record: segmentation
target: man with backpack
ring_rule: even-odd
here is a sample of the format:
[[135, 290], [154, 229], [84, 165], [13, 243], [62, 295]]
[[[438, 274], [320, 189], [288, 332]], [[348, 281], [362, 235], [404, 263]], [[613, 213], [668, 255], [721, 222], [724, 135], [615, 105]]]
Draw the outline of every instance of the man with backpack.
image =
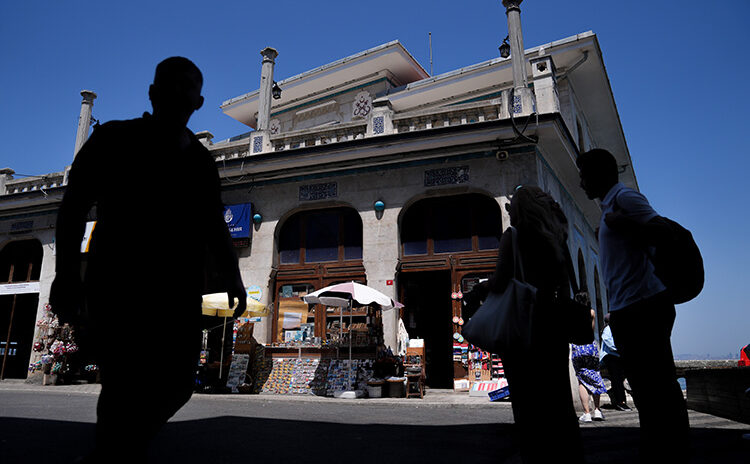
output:
[[[613, 155], [604, 149], [593, 149], [578, 156], [576, 162], [580, 172], [581, 187], [590, 199], [600, 199], [602, 214], [598, 233], [602, 274], [608, 295], [611, 331], [621, 356], [624, 369], [631, 386], [634, 400], [639, 412], [641, 435], [641, 462], [683, 462], [678, 457], [687, 456], [689, 427], [686, 405], [681, 388], [677, 381], [670, 338], [675, 318], [675, 302], [683, 302], [695, 296], [702, 286], [702, 261], [689, 233], [677, 224], [657, 214], [642, 194], [618, 182], [618, 165]], [[669, 264], [674, 264], [675, 256], [686, 255], [682, 250], [667, 250], [684, 237], [686, 233], [699, 259], [700, 269], [698, 279], [701, 283], [688, 290], [689, 296], [683, 295], [685, 289], [672, 286]]]

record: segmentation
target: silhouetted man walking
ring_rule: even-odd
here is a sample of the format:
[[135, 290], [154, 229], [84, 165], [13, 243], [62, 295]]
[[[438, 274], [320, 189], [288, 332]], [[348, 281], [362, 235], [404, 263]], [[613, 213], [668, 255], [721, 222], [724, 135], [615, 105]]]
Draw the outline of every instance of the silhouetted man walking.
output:
[[611, 331], [625, 370], [639, 414], [641, 431], [641, 461], [646, 462], [683, 462], [687, 454], [689, 425], [685, 401], [676, 377], [670, 338], [675, 318], [675, 308], [663, 284], [655, 274], [655, 269], [650, 257], [649, 246], [662, 243], [670, 237], [670, 228], [653, 209], [642, 194], [618, 182], [618, 168], [614, 156], [606, 150], [596, 149], [580, 154], [576, 161], [580, 172], [581, 186], [589, 198], [601, 200], [602, 217], [598, 234], [603, 278], [608, 292]]
[[[148, 444], [164, 423], [191, 398], [201, 342], [200, 307], [207, 255], [214, 262], [229, 297], [240, 299], [235, 315], [244, 312], [246, 297], [231, 239], [222, 215], [219, 174], [209, 153], [186, 126], [191, 114], [202, 106], [202, 72], [188, 59], [174, 56], [159, 63], [149, 93], [154, 112], [134, 120], [109, 122], [96, 129], [75, 158], [58, 217], [56, 277], [52, 287], [50, 302], [62, 321], [77, 323], [90, 321], [92, 343], [101, 374], [102, 389], [97, 408], [97, 443], [92, 462], [145, 462]], [[84, 282], [81, 278], [80, 245], [88, 212], [95, 206], [97, 222], [93, 235]]]

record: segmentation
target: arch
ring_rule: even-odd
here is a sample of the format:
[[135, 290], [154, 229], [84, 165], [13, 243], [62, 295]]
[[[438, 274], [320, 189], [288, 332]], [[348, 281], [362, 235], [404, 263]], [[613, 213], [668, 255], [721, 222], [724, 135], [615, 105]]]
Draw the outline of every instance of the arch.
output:
[[600, 333], [603, 329], [604, 311], [602, 293], [598, 269], [595, 265], [594, 270], [594, 276], [595, 298], [595, 307], [597, 316], [597, 320], [600, 321], [599, 327]]
[[401, 242], [400, 253], [402, 257], [451, 253], [465, 253], [497, 249], [502, 231], [502, 217], [499, 205], [492, 197], [479, 193], [463, 193], [458, 194], [423, 198], [416, 200], [402, 211], [399, 234]]
[[41, 266], [43, 254], [43, 249], [41, 243], [36, 239], [27, 239], [8, 242], [0, 251], [0, 283], [9, 282], [17, 282], [38, 281], [41, 273]]
[[577, 258], [578, 272], [579, 286], [581, 291], [588, 291], [587, 276], [584, 257], [581, 248], [578, 249]]
[[286, 338], [285, 332], [294, 329], [284, 329], [284, 313], [297, 311], [303, 314], [301, 324], [305, 324], [305, 330], [312, 328], [314, 336], [327, 340], [333, 336], [333, 329], [329, 324], [329, 314], [318, 305], [308, 305], [301, 303], [301, 297], [312, 291], [338, 282], [351, 280], [366, 283], [365, 271], [362, 262], [363, 224], [358, 211], [349, 205], [334, 204], [288, 212], [280, 219], [275, 232], [275, 253], [278, 266], [273, 274], [271, 287], [274, 311], [271, 327], [271, 342], [284, 342]]
[[344, 206], [298, 211], [288, 216], [278, 227], [278, 232], [276, 244], [279, 265], [302, 265], [312, 263], [354, 261], [362, 259], [362, 244], [363, 238], [361, 217], [355, 208]]
[[[0, 295], [0, 333], [3, 338], [0, 341], [0, 379], [11, 378], [23, 378], [27, 375], [33, 340], [36, 315], [39, 299], [39, 294], [35, 292], [23, 292]], [[38, 239], [27, 239], [8, 242], [0, 250], [0, 284], [38, 281], [40, 277], [43, 254], [43, 247]]]

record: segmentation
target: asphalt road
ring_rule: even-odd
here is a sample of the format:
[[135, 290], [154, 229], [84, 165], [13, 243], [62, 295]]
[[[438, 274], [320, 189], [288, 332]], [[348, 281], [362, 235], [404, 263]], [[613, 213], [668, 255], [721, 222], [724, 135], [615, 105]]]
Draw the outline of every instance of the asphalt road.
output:
[[[508, 403], [478, 407], [474, 404], [426, 404], [420, 401], [347, 404], [339, 401], [298, 401], [264, 397], [196, 395], [166, 426], [151, 450], [150, 462], [209, 463], [279, 462], [302, 463], [366, 463], [519, 462], [513, 443], [512, 413]], [[0, 463], [68, 463], [91, 448], [97, 395], [88, 393], [0, 390]], [[694, 463], [750, 463], [750, 441], [743, 441], [741, 435], [750, 431], [750, 427], [715, 417], [691, 412]], [[635, 461], [638, 434], [636, 413], [605, 411], [608, 421], [582, 427], [588, 460], [593, 463], [626, 463]], [[544, 433], [550, 433], [540, 417], [540, 446], [544, 444]]]

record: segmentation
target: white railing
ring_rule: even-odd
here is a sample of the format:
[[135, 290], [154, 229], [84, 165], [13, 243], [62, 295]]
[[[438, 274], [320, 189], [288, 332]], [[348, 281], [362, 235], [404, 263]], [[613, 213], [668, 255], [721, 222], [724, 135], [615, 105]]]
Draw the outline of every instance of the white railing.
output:
[[273, 147], [273, 151], [280, 151], [313, 146], [322, 145], [365, 138], [367, 129], [367, 121], [363, 120], [344, 124], [339, 124], [328, 127], [308, 129], [277, 134], [270, 137], [271, 143]]
[[[420, 131], [427, 131], [438, 128], [469, 125], [489, 121], [510, 119], [509, 104], [511, 89], [507, 88], [498, 92], [494, 98], [438, 108], [431, 107], [395, 114], [375, 107], [368, 120], [362, 120], [346, 123], [269, 135], [270, 144], [264, 144], [260, 151], [249, 149], [253, 139], [260, 139], [261, 135], [232, 142], [222, 142], [208, 147], [217, 161], [228, 160], [258, 154], [290, 150], [300, 148], [323, 145], [391, 134]], [[560, 111], [559, 100], [553, 78], [546, 75], [535, 79], [533, 86], [533, 105], [537, 110], [527, 107], [520, 113], [515, 113], [515, 117], [523, 117], [534, 111], [543, 113]], [[546, 88], [542, 84], [549, 84]], [[387, 118], [386, 124], [383, 118]]]
[[399, 133], [426, 130], [442, 127], [456, 126], [509, 118], [508, 110], [504, 103], [507, 99], [507, 91], [497, 98], [477, 102], [461, 104], [439, 109], [429, 109], [409, 112], [395, 115], [393, 119], [394, 132]]
[[40, 191], [44, 192], [48, 189], [59, 187], [63, 185], [64, 179], [64, 172], [43, 175], [42, 176], [24, 177], [26, 178], [7, 180], [5, 183], [5, 187], [4, 191], [0, 191], [0, 195], [8, 195], [36, 191]]

